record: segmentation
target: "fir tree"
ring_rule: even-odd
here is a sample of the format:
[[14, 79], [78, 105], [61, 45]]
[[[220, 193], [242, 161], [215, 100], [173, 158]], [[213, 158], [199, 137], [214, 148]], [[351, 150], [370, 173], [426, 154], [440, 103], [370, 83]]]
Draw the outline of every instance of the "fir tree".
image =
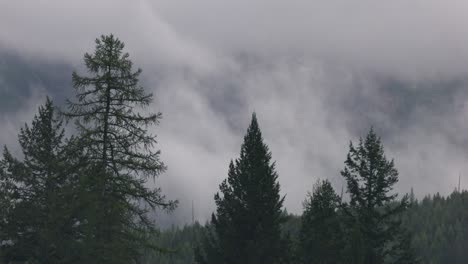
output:
[[9, 204], [4, 215], [0, 230], [7, 231], [3, 238], [8, 238], [9, 246], [4, 248], [5, 261], [28, 261], [32, 263], [63, 263], [68, 254], [69, 248], [73, 246], [74, 239], [72, 235], [73, 223], [69, 201], [71, 186], [70, 174], [67, 168], [66, 142], [64, 138], [64, 132], [61, 121], [51, 100], [47, 98], [45, 105], [40, 107], [38, 114], [34, 118], [30, 127], [26, 124], [19, 132], [19, 141], [24, 157], [21, 161], [13, 157], [5, 147], [2, 163], [0, 186], [3, 199]]
[[[386, 263], [386, 260], [397, 258], [399, 253], [396, 248], [398, 244], [396, 236], [403, 231], [398, 218], [408, 205], [407, 195], [397, 202], [397, 194], [391, 192], [398, 181], [398, 172], [395, 167], [393, 160], [389, 161], [385, 156], [383, 146], [380, 139], [372, 128], [364, 140], [360, 139], [357, 148], [351, 142], [344, 169], [340, 172], [346, 180], [350, 199], [349, 206], [343, 207], [348, 216], [347, 224], [349, 228], [348, 237], [348, 250], [349, 257], [358, 261], [371, 264]], [[359, 249], [353, 248], [357, 245], [361, 245]]]
[[[16, 220], [18, 212], [17, 205], [20, 205], [22, 200], [20, 196], [20, 189], [16, 182], [16, 178], [19, 173], [23, 174], [23, 168], [19, 166], [21, 163], [11, 155], [10, 151], [5, 147], [4, 147], [2, 159], [0, 161], [0, 263], [7, 263], [18, 258], [17, 241], [19, 240], [18, 235], [21, 229], [20, 222]], [[23, 258], [19, 259], [28, 260]]]
[[251, 123], [244, 138], [244, 142], [241, 147], [240, 158], [229, 164], [228, 178], [220, 184], [220, 193], [215, 194], [215, 201], [217, 208], [216, 213], [212, 217], [211, 224], [212, 232], [205, 241], [204, 246], [197, 254], [199, 263], [240, 263], [244, 264], [265, 263], [285, 263], [287, 255], [287, 244], [281, 233], [281, 225], [285, 219], [282, 210], [284, 198], [280, 196], [280, 186], [277, 180], [278, 176], [275, 170], [275, 164], [271, 162], [271, 153], [264, 141], [254, 113]]
[[310, 264], [314, 263], [325, 264], [340, 263], [340, 252], [343, 245], [339, 214], [338, 210], [340, 203], [340, 199], [327, 179], [323, 181], [318, 181], [314, 186], [313, 191], [308, 197], [304, 203], [304, 212], [301, 218], [302, 222], [301, 229], [299, 234], [300, 238], [300, 250], [302, 262]]
[[147, 216], [148, 209], [162, 208], [171, 210], [176, 202], [167, 201], [158, 189], [149, 189], [145, 183], [150, 178], [155, 178], [166, 169], [160, 158], [160, 152], [152, 150], [156, 144], [155, 135], [148, 133], [147, 127], [158, 124], [161, 117], [160, 113], [144, 114], [140, 112], [152, 102], [153, 95], [146, 92], [139, 84], [140, 69], [134, 71], [128, 53], [123, 53], [124, 43], [112, 35], [96, 38], [96, 48], [93, 54], [84, 54], [84, 60], [89, 76], [81, 76], [74, 72], [72, 80], [76, 93], [76, 102], [68, 101], [69, 110], [64, 115], [75, 121], [79, 134], [75, 147], [84, 149], [84, 155], [87, 159], [87, 172], [80, 182], [82, 191], [81, 202], [86, 219], [82, 226], [85, 236], [84, 240], [91, 260], [98, 263], [127, 263], [136, 262], [143, 248], [154, 247], [148, 242], [147, 235], [155, 230], [153, 222]]

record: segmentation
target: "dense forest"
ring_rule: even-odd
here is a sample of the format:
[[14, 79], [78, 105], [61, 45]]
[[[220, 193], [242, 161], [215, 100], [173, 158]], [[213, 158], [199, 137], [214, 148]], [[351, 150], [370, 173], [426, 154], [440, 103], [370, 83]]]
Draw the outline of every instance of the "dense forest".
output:
[[18, 141], [23, 154], [16, 156], [5, 146], [0, 162], [0, 263], [237, 263], [347, 263], [364, 264], [397, 263], [464, 263], [468, 256], [468, 209], [465, 204], [468, 192], [457, 190], [446, 198], [438, 194], [417, 201], [412, 193], [400, 195], [393, 190], [400, 177], [393, 160], [386, 156], [383, 143], [373, 128], [356, 142], [351, 141], [340, 173], [346, 183], [346, 189], [338, 195], [328, 180], [318, 180], [304, 199], [302, 216], [288, 214], [283, 204], [287, 196], [282, 196], [273, 154], [265, 142], [257, 116], [253, 113], [237, 158], [227, 164], [228, 173], [213, 196], [216, 207], [209, 222], [160, 231], [150, 213], [157, 209], [168, 211], [177, 210], [177, 201], [167, 200], [161, 188], [149, 188], [148, 180], [154, 180], [167, 169], [157, 149], [156, 135], [149, 133], [151, 127], [159, 123], [162, 114], [149, 112], [154, 97], [139, 85], [140, 68], [135, 70], [123, 43], [112, 35], [97, 38], [95, 52], [83, 55], [87, 74], [73, 73], [71, 77], [76, 97], [67, 101], [65, 106], [58, 106], [48, 97], [31, 122], [18, 131]]
[[[403, 222], [413, 236], [412, 243], [417, 256], [420, 256], [420, 263], [426, 263], [430, 264], [441, 263], [465, 263], [468, 258], [468, 211], [467, 202], [468, 204], [468, 191], [459, 192], [456, 190], [451, 195], [444, 197], [438, 194], [424, 197], [421, 201], [415, 200], [412, 201], [409, 209], [402, 216]], [[167, 254], [158, 254], [152, 253], [147, 255], [144, 263], [194, 263], [194, 245], [202, 238], [203, 226], [197, 223], [180, 227], [173, 226], [172, 228], [162, 231], [160, 235], [156, 238], [157, 243], [173, 250]], [[298, 247], [297, 243], [301, 226], [301, 216], [288, 214], [286, 222], [282, 226], [284, 232], [289, 234]]]

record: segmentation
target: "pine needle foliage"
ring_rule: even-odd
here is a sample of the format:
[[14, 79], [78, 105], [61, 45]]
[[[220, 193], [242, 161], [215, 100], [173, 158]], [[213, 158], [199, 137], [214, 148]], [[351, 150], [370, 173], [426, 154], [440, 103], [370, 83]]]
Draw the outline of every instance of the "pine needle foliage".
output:
[[288, 244], [281, 232], [281, 224], [286, 220], [282, 210], [284, 199], [280, 194], [280, 186], [278, 182], [278, 175], [275, 169], [275, 163], [271, 161], [271, 153], [268, 147], [264, 142], [255, 114], [253, 114], [251, 123], [244, 138], [244, 142], [241, 147], [240, 158], [230, 162], [228, 176], [220, 185], [220, 192], [214, 196], [217, 209], [211, 220], [211, 227], [207, 227], [207, 233], [202, 247], [197, 250], [196, 258], [199, 263], [241, 263], [245, 264], [264, 263], [286, 263], [288, 255]]
[[95, 256], [99, 263], [129, 263], [136, 262], [143, 248], [158, 248], [150, 243], [147, 235], [155, 231], [154, 224], [147, 215], [149, 211], [158, 208], [172, 211], [177, 201], [167, 201], [161, 190], [148, 188], [147, 181], [155, 178], [165, 171], [166, 167], [160, 159], [160, 150], [155, 150], [156, 136], [147, 131], [150, 127], [158, 124], [162, 113], [147, 113], [154, 96], [138, 84], [141, 69], [133, 70], [133, 64], [128, 53], [124, 52], [124, 43], [112, 35], [102, 36], [96, 40], [95, 52], [84, 54], [84, 62], [89, 75], [83, 76], [73, 72], [72, 81], [76, 92], [75, 101], [67, 100], [68, 110], [64, 114], [68, 120], [73, 119], [79, 133], [75, 148], [81, 148], [87, 160], [87, 173], [81, 179], [82, 199], [88, 219], [83, 224], [88, 244], [93, 246], [89, 254]]

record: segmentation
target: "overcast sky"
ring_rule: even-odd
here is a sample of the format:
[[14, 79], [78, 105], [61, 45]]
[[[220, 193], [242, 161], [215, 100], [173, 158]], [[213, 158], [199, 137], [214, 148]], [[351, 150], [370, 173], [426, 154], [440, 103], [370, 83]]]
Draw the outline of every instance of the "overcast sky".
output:
[[[168, 170], [154, 184], [161, 186], [169, 198], [180, 199], [180, 207], [167, 221], [179, 223], [190, 220], [191, 200], [195, 202], [196, 218], [203, 222], [214, 209], [213, 195], [227, 174], [229, 160], [237, 157], [252, 112], [256, 111], [262, 131], [276, 161], [282, 193], [286, 195], [285, 205], [290, 212], [299, 213], [302, 209], [301, 202], [317, 178], [328, 178], [339, 191], [343, 182], [340, 175], [349, 142], [363, 136], [372, 125], [382, 136], [388, 157], [394, 158], [400, 173], [399, 192], [408, 192], [412, 186], [419, 197], [434, 192], [449, 193], [457, 186], [459, 172], [463, 175], [462, 186], [468, 186], [468, 81], [468, 2], [461, 0], [368, 0], [350, 1], [338, 0], [316, 1], [243, 0], [229, 1], [210, 0], [98, 1], [0, 1], [0, 108], [0, 144], [15, 148], [16, 133], [21, 124], [29, 120], [48, 94], [59, 102], [72, 93], [70, 83], [72, 70], [83, 71], [82, 55], [93, 50], [95, 37], [112, 32], [124, 42], [134, 64], [143, 69], [142, 84], [156, 95], [152, 109], [163, 113], [162, 124], [154, 129]], [[12, 82], [12, 64], [28, 65], [28, 73]]]

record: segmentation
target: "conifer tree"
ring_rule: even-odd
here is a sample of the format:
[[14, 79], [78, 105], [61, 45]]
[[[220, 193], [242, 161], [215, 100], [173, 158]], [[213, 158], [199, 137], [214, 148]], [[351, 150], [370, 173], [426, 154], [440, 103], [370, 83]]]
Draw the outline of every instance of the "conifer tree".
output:
[[[391, 192], [398, 181], [398, 172], [395, 167], [393, 160], [388, 161], [384, 153], [384, 149], [380, 139], [372, 128], [364, 140], [360, 139], [356, 148], [351, 141], [344, 169], [340, 172], [346, 180], [350, 198], [349, 205], [343, 207], [348, 216], [347, 224], [349, 228], [348, 235], [348, 250], [349, 257], [363, 263], [375, 264], [388, 262], [388, 260], [398, 258], [399, 251], [395, 248], [398, 247], [397, 235], [403, 232], [398, 216], [408, 207], [408, 198], [406, 194], [399, 202], [396, 194]], [[353, 248], [357, 245], [361, 245], [359, 249]]]
[[4, 232], [3, 239], [8, 241], [8, 247], [4, 246], [4, 256], [7, 262], [22, 261], [28, 261], [32, 263], [63, 263], [68, 254], [69, 248], [73, 246], [74, 239], [72, 235], [73, 220], [69, 204], [71, 175], [66, 168], [67, 158], [65, 151], [64, 129], [51, 100], [47, 98], [45, 105], [40, 107], [38, 114], [34, 118], [30, 127], [26, 124], [19, 132], [19, 141], [24, 158], [20, 160], [16, 159], [5, 147], [0, 175], [0, 192], [7, 205], [3, 214], [4, 218], [0, 225], [0, 229]]
[[19, 196], [20, 192], [15, 180], [17, 174], [23, 170], [20, 170], [19, 161], [14, 158], [6, 147], [4, 147], [2, 159], [0, 161], [0, 263], [7, 263], [14, 259], [17, 259], [16, 246], [15, 241], [20, 240], [18, 239], [19, 229], [19, 222], [15, 221], [17, 212], [16, 207], [21, 202], [21, 198]]
[[312, 264], [315, 263], [324, 264], [341, 263], [340, 254], [343, 244], [343, 240], [340, 223], [340, 218], [338, 210], [340, 203], [340, 199], [336, 193], [328, 180], [319, 181], [314, 185], [313, 192], [309, 194], [304, 204], [304, 211], [301, 220], [302, 223], [299, 235], [300, 243], [300, 251], [302, 263]]
[[144, 108], [152, 102], [153, 96], [145, 91], [139, 84], [140, 69], [134, 71], [128, 53], [123, 53], [124, 43], [112, 35], [96, 38], [96, 47], [94, 53], [84, 55], [84, 60], [89, 76], [81, 76], [74, 72], [72, 80], [76, 93], [76, 101], [68, 101], [68, 112], [64, 113], [67, 118], [74, 120], [79, 133], [75, 148], [82, 148], [87, 159], [87, 169], [86, 176], [81, 178], [80, 185], [82, 190], [81, 201], [86, 218], [82, 225], [90, 261], [97, 263], [129, 263], [136, 262], [143, 248], [154, 247], [147, 241], [147, 236], [154, 231], [154, 223], [146, 216], [149, 209], [161, 208], [170, 210], [174, 208], [175, 202], [167, 201], [159, 189], [151, 189], [146, 186], [147, 179], [156, 177], [165, 170], [165, 166], [160, 160], [160, 151], [155, 151], [155, 135], [148, 133], [147, 128], [152, 125], [157, 125], [161, 117], [160, 113], [143, 113]]
[[286, 248], [287, 244], [281, 233], [281, 225], [285, 219], [282, 210], [284, 198], [280, 194], [280, 186], [278, 182], [278, 176], [275, 170], [275, 163], [271, 162], [271, 153], [264, 141], [254, 113], [251, 123], [244, 138], [244, 142], [241, 147], [240, 158], [229, 164], [228, 178], [223, 181], [220, 186], [220, 193], [215, 194], [215, 201], [217, 208], [216, 212], [212, 217], [210, 230], [201, 249], [197, 254], [197, 262], [202, 263], [240, 263], [244, 264], [269, 263], [285, 263], [287, 256]]

